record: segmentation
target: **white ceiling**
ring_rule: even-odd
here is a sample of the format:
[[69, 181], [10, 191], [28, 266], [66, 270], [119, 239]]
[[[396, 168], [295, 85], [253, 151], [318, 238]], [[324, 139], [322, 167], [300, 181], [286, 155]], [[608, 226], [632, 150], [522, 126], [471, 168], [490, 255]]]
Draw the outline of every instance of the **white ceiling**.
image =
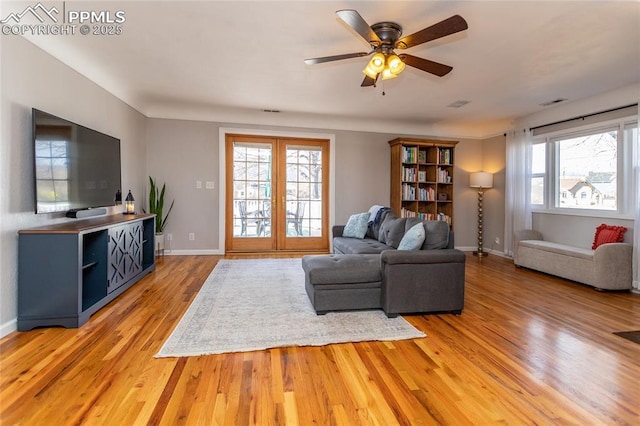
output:
[[[116, 36], [87, 35], [34, 37], [30, 40], [149, 117], [200, 119], [224, 122], [361, 130], [392, 133], [479, 138], [503, 133], [513, 119], [542, 110], [541, 104], [561, 97], [573, 101], [640, 81], [640, 3], [633, 1], [415, 1], [405, 2], [339, 1], [231, 1], [153, 1], [131, 2], [114, 1], [66, 2], [66, 9], [124, 11], [123, 34]], [[458, 13], [468, 21], [469, 30], [406, 50], [411, 54], [453, 66], [453, 71], [442, 79], [409, 67], [399, 77], [384, 83], [376, 88], [360, 88], [367, 57], [307, 66], [303, 59], [370, 50], [366, 42], [336, 18], [335, 10], [355, 8], [369, 24], [391, 20], [403, 26], [405, 36]], [[460, 99], [471, 102], [458, 110], [447, 106]], [[266, 109], [282, 111], [278, 114], [262, 112]]]

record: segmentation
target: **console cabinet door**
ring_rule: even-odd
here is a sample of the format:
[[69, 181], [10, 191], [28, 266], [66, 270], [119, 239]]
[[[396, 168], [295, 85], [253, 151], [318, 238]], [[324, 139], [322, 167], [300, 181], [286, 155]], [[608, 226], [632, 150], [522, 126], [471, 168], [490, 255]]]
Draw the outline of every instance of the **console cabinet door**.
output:
[[111, 292], [126, 283], [142, 271], [142, 259], [143, 227], [142, 222], [138, 222], [115, 227], [109, 229], [109, 266], [107, 291]]

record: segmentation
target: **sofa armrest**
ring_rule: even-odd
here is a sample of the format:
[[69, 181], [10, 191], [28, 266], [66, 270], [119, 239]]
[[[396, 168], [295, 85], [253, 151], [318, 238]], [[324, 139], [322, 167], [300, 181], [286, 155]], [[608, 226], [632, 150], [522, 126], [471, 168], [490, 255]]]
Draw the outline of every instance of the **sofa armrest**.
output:
[[462, 251], [454, 249], [437, 249], [435, 250], [401, 251], [395, 250], [386, 250], [381, 253], [382, 286], [381, 301], [382, 307], [389, 318], [404, 313], [454, 312], [460, 314], [464, 307], [465, 267], [466, 256]]
[[515, 234], [515, 238], [516, 246], [519, 241], [526, 240], [543, 240], [543, 237], [541, 233], [537, 231], [530, 229], [525, 229], [527, 230], [516, 231]]
[[525, 240], [543, 240], [543, 236], [540, 232], [530, 229], [516, 231], [514, 235], [513, 248], [512, 246], [514, 265], [520, 265], [521, 263], [518, 254], [519, 246], [519, 242]]
[[632, 286], [632, 254], [633, 248], [631, 244], [625, 243], [609, 243], [598, 246], [594, 253], [595, 288], [604, 288], [613, 290], [618, 289], [630, 289]]
[[456, 249], [437, 249], [435, 250], [417, 250], [413, 251], [397, 250], [384, 250], [381, 254], [381, 263], [390, 265], [397, 264], [422, 264], [445, 263], [464, 263], [466, 259], [464, 252]]
[[334, 225], [332, 228], [332, 232], [333, 238], [342, 237], [345, 226], [346, 225]]

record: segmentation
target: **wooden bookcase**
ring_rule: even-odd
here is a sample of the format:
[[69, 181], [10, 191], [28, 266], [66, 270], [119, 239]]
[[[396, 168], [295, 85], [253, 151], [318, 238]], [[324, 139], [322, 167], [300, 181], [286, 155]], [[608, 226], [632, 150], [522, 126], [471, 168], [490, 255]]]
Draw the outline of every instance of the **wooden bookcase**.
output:
[[396, 215], [403, 217], [419, 217], [425, 220], [445, 220], [453, 229], [453, 194], [455, 147], [458, 142], [408, 138], [397, 138], [389, 142], [391, 149], [391, 169], [390, 206]]

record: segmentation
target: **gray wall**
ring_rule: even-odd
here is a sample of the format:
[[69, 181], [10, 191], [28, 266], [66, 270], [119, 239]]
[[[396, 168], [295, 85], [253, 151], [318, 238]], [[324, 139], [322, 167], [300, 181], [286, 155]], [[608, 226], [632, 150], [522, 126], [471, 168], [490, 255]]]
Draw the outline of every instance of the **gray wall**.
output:
[[[147, 141], [148, 147], [147, 158], [148, 172], [159, 185], [166, 184], [165, 203], [167, 209], [171, 200], [175, 200], [175, 205], [168, 219], [164, 233], [172, 236], [172, 241], [165, 241], [165, 248], [172, 250], [210, 251], [218, 249], [219, 193], [218, 171], [219, 173], [218, 136], [219, 124], [205, 122], [159, 119], [147, 119]], [[216, 186], [213, 190], [204, 188], [207, 181], [213, 181]], [[191, 232], [195, 233], [196, 240], [190, 242], [187, 235]], [[196, 189], [196, 181], [202, 181], [202, 189]]]
[[0, 50], [2, 69], [1, 80], [0, 187], [2, 192], [0, 203], [0, 336], [14, 329], [17, 315], [17, 251], [18, 247], [17, 230], [71, 220], [60, 214], [34, 215], [31, 119], [31, 108], [35, 107], [121, 139], [122, 173], [123, 190], [131, 189], [138, 200], [142, 198], [146, 171], [146, 118], [142, 115], [82, 76], [22, 38], [13, 36], [2, 36]]
[[[388, 142], [399, 135], [322, 129], [308, 129], [267, 126], [255, 126], [226, 123], [161, 119], [148, 119], [148, 168], [150, 175], [159, 181], [167, 184], [167, 200], [176, 199], [176, 204], [166, 227], [165, 234], [172, 234], [172, 239], [167, 246], [174, 254], [219, 253], [223, 251], [219, 241], [219, 228], [225, 218], [220, 216], [220, 184], [218, 177], [221, 161], [219, 154], [219, 128], [229, 128], [282, 133], [335, 134], [335, 189], [333, 210], [336, 225], [345, 223], [351, 214], [368, 210], [374, 204], [389, 205], [390, 177], [390, 149]], [[457, 246], [472, 249], [476, 243], [476, 218], [477, 192], [468, 187], [468, 172], [482, 170], [483, 146], [488, 146], [490, 154], [502, 156], [495, 163], [504, 165], [504, 138], [498, 138], [497, 142], [488, 139], [487, 143], [475, 140], [461, 140], [456, 150], [456, 163], [454, 191], [454, 220]], [[487, 195], [491, 200], [491, 220], [485, 225], [487, 233], [502, 239], [503, 225], [503, 191], [496, 185], [496, 193]], [[215, 187], [212, 191], [204, 188], [206, 181], [215, 181]], [[196, 234], [195, 241], [189, 241], [187, 235], [192, 232]], [[203, 189], [196, 189], [196, 180], [202, 181]]]

